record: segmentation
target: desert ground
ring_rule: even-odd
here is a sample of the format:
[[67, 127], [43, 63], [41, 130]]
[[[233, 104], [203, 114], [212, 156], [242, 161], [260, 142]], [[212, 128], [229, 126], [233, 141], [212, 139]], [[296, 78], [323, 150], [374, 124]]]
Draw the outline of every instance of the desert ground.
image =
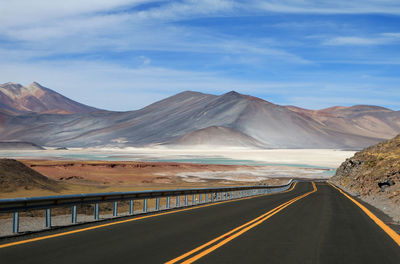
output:
[[236, 148], [222, 149], [215, 148], [177, 149], [159, 147], [157, 148], [94, 149], [79, 149], [59, 150], [51, 149], [35, 151], [1, 151], [0, 156], [10, 158], [16, 158], [32, 169], [64, 186], [61, 191], [56, 192], [53, 190], [21, 187], [14, 190], [0, 193], [0, 198], [24, 197], [65, 194], [119, 191], [130, 191], [160, 189], [189, 188], [216, 186], [270, 184], [280, 184], [286, 182], [291, 178], [313, 178], [326, 179], [333, 175], [335, 169], [348, 157], [352, 156], [354, 152], [337, 150], [313, 150], [295, 149], [267, 150]]

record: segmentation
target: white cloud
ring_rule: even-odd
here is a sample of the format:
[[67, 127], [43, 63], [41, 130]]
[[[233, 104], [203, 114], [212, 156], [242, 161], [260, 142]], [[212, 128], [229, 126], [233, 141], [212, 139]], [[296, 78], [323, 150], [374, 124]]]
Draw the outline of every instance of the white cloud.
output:
[[395, 14], [400, 14], [400, 3], [396, 0], [354, 0], [350, 1], [346, 0], [338, 0], [334, 1], [330, 0], [321, 0], [317, 1], [313, 0], [267, 0], [263, 1], [253, 1], [255, 7], [256, 5], [260, 10], [283, 13], [329, 14], [361, 14], [372, 13]]
[[351, 37], [335, 37], [324, 42], [325, 45], [373, 45], [380, 44], [383, 42], [379, 39], [373, 38]]
[[126, 7], [131, 7], [150, 2], [156, 2], [156, 0], [97, 0], [94, 2], [91, 0], [72, 0], [64, 1], [42, 0], [37, 0], [33, 1], [29, 0], [15, 0], [11, 1], [0, 1], [0, 28], [31, 25], [35, 23], [44, 24], [50, 21], [55, 21], [69, 17], [76, 17], [82, 15], [91, 15], [102, 12], [117, 10]]
[[378, 35], [366, 38], [367, 37], [348, 36], [344, 37], [344, 36], [335, 37], [327, 40], [323, 43], [326, 45], [332, 45], [336, 46], [343, 45], [373, 45], [392, 44], [392, 43], [400, 41], [400, 33], [382, 33]]

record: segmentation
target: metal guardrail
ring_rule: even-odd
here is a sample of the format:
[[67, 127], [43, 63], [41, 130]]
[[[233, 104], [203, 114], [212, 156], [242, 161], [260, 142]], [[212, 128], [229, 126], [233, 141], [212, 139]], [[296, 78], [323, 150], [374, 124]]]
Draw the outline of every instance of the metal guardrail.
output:
[[[291, 179], [287, 184], [276, 186], [269, 186], [265, 185], [251, 186], [222, 187], [212, 188], [185, 189], [167, 190], [123, 192], [100, 193], [68, 195], [53, 196], [9, 199], [0, 199], [0, 213], [13, 213], [13, 233], [19, 233], [19, 212], [32, 210], [45, 209], [45, 223], [46, 228], [51, 228], [51, 208], [66, 207], [71, 206], [71, 224], [77, 224], [77, 205], [88, 204], [94, 204], [94, 220], [99, 220], [99, 203], [113, 202], [113, 217], [118, 217], [118, 201], [129, 201], [129, 215], [134, 215], [134, 200], [143, 200], [143, 213], [148, 213], [148, 199], [155, 199], [155, 207], [153, 211], [169, 210], [175, 208], [191, 206], [198, 204], [211, 203], [225, 200], [229, 200], [275, 192], [283, 191], [289, 189], [295, 181]], [[166, 198], [166, 205], [164, 209], [160, 208], [160, 198]], [[192, 201], [190, 205], [188, 199], [188, 195], [192, 195]], [[176, 202], [173, 206], [170, 201], [173, 196]], [[184, 204], [180, 205], [181, 196], [184, 196]]]

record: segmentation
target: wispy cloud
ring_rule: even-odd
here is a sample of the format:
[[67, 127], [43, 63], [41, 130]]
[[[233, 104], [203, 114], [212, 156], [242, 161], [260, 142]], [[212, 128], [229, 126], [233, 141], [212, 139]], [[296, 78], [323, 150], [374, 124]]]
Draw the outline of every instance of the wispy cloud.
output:
[[328, 14], [365, 14], [372, 13], [395, 14], [400, 14], [400, 6], [398, 0], [370, 0], [366, 1], [362, 0], [352, 0], [354, 1], [338, 0], [334, 1], [328, 0], [319, 0], [321, 1], [307, 0], [298, 1], [292, 0], [268, 0], [264, 1], [254, 1], [254, 5], [255, 5], [262, 10], [283, 13]]
[[360, 37], [352, 36], [342, 37], [344, 36], [336, 37], [332, 38], [325, 41], [324, 42], [325, 45], [377, 45], [392, 44], [395, 42], [400, 42], [400, 33], [381, 33], [381, 34], [377, 36], [367, 37]]

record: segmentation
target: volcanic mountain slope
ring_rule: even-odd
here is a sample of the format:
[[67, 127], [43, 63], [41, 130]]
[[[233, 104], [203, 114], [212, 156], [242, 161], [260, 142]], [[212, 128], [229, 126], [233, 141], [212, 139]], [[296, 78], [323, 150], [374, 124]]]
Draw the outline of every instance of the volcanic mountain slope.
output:
[[211, 147], [209, 146], [218, 147], [229, 147], [233, 146], [240, 147], [247, 147], [264, 148], [268, 146], [259, 141], [245, 134], [225, 127], [212, 126], [205, 128], [190, 132], [186, 134], [177, 140], [171, 142], [169, 145], [180, 146], [198, 146]]
[[46, 146], [86, 147], [91, 146], [141, 146], [158, 144], [205, 145], [212, 145], [216, 143], [215, 139], [225, 133], [229, 140], [224, 141], [237, 146], [280, 148], [362, 148], [392, 137], [394, 133], [400, 133], [400, 112], [374, 107], [358, 106], [351, 108], [337, 108], [314, 111], [288, 106], [280, 106], [255, 97], [240, 94], [233, 91], [219, 96], [187, 91], [157, 102], [137, 111], [123, 112], [96, 112], [70, 115], [48, 114], [36, 114], [13, 116], [9, 117], [0, 128], [0, 140], [23, 140]]
[[33, 112], [38, 113], [56, 113], [60, 114], [81, 113], [87, 113], [95, 111], [98, 111], [98, 109], [81, 104], [65, 97], [60, 94], [42, 86], [35, 82], [25, 87], [20, 84], [10, 82], [0, 85], [0, 107], [9, 114], [24, 114]]

